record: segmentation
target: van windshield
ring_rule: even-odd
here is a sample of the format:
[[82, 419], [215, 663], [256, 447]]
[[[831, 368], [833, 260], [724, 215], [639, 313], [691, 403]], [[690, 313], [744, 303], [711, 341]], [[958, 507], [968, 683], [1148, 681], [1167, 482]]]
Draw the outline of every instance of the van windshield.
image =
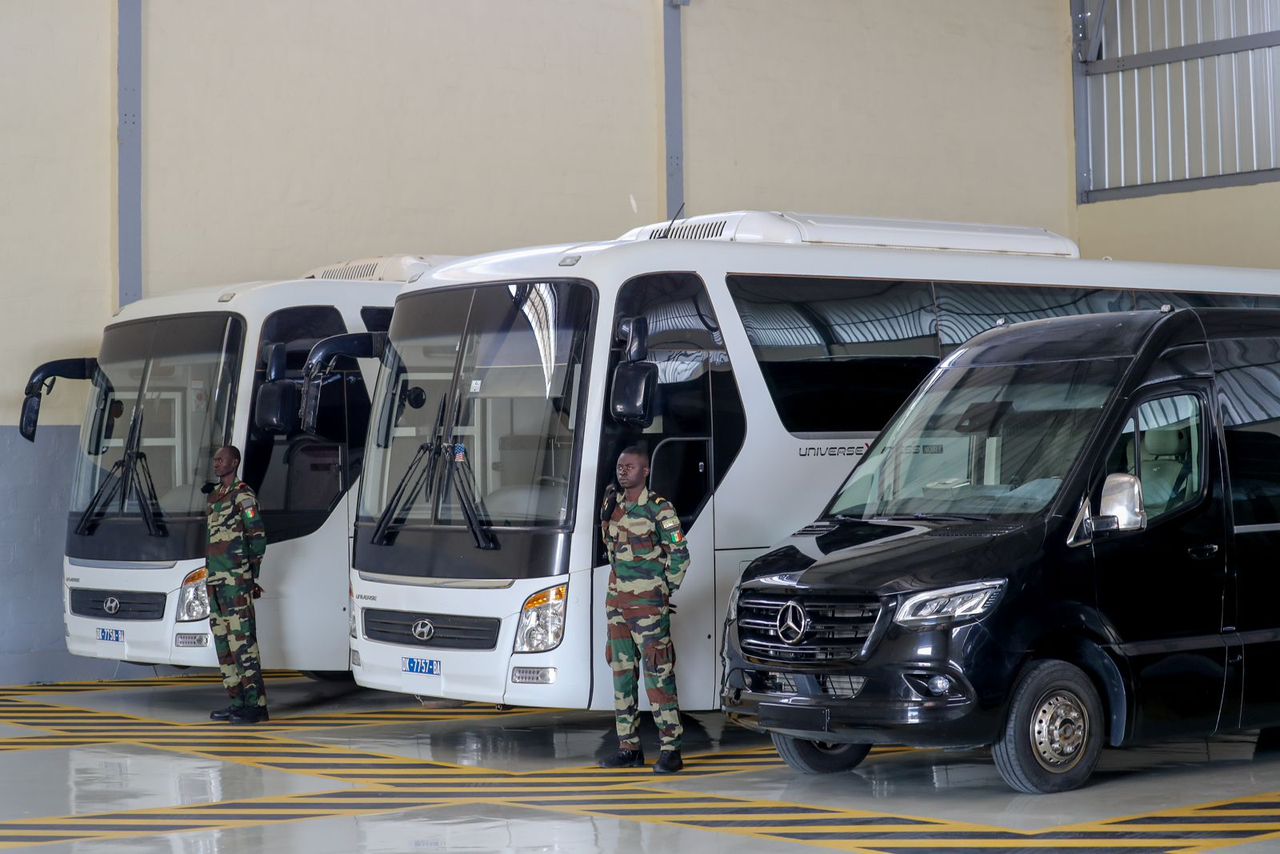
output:
[[953, 516], [991, 518], [1023, 517], [1039, 513], [1049, 505], [1098, 420], [1127, 360], [1096, 360], [1090, 361], [940, 368], [933, 373], [846, 482], [828, 508], [828, 516], [860, 518]]

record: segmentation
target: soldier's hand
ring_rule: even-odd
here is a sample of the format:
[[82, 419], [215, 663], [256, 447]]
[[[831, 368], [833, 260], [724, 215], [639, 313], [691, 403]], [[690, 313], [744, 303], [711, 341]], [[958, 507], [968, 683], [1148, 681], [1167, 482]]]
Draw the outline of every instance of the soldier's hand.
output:
[[252, 598], [256, 600], [262, 596], [264, 591], [262, 587], [256, 582], [254, 582], [253, 587], [251, 593]]

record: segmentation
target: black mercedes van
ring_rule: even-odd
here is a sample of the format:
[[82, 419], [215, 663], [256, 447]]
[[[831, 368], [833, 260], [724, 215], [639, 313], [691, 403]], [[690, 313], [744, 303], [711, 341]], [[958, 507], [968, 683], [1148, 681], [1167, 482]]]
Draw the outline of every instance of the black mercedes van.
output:
[[1280, 310], [1166, 310], [1059, 318], [1000, 327], [975, 337], [945, 359], [900, 409], [817, 521], [748, 565], [730, 599], [724, 642], [723, 707], [736, 721], [771, 734], [780, 754], [793, 767], [811, 774], [853, 768], [876, 743], [955, 747], [991, 745], [1001, 776], [1015, 789], [1031, 793], [1066, 791], [1085, 783], [1105, 746], [1280, 725]]

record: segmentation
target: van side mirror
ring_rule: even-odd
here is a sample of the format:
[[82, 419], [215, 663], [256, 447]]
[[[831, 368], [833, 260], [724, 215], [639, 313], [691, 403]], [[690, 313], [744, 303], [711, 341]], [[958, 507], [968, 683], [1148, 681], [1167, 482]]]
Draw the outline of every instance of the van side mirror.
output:
[[616, 421], [644, 428], [650, 427], [653, 420], [653, 404], [658, 378], [658, 366], [651, 362], [620, 362], [615, 368], [611, 390], [609, 407], [611, 415]]
[[1140, 479], [1133, 474], [1115, 473], [1108, 476], [1103, 486], [1098, 515], [1089, 517], [1088, 527], [1091, 534], [1119, 533], [1145, 530], [1147, 522]]
[[297, 430], [299, 419], [299, 390], [296, 384], [288, 380], [278, 380], [271, 382], [264, 382], [258, 390], [255, 405], [254, 423], [258, 429], [266, 432], [287, 435]]

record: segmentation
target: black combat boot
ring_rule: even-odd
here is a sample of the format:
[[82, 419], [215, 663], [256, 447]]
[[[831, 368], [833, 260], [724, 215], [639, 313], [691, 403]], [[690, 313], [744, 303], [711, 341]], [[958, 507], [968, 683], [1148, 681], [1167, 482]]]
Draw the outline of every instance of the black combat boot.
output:
[[246, 706], [235, 709], [230, 715], [229, 720], [230, 724], [255, 724], [268, 722], [270, 719], [268, 711], [265, 706]]
[[662, 750], [659, 759], [653, 767], [653, 772], [657, 774], [675, 773], [681, 771], [684, 766], [679, 748], [670, 750]]
[[598, 762], [598, 768], [616, 768], [643, 767], [645, 763], [642, 748], [638, 746], [634, 750], [627, 748], [620, 748], [616, 754]]
[[212, 721], [227, 721], [238, 710], [242, 707], [235, 704], [231, 704], [224, 708], [211, 711], [209, 716]]

